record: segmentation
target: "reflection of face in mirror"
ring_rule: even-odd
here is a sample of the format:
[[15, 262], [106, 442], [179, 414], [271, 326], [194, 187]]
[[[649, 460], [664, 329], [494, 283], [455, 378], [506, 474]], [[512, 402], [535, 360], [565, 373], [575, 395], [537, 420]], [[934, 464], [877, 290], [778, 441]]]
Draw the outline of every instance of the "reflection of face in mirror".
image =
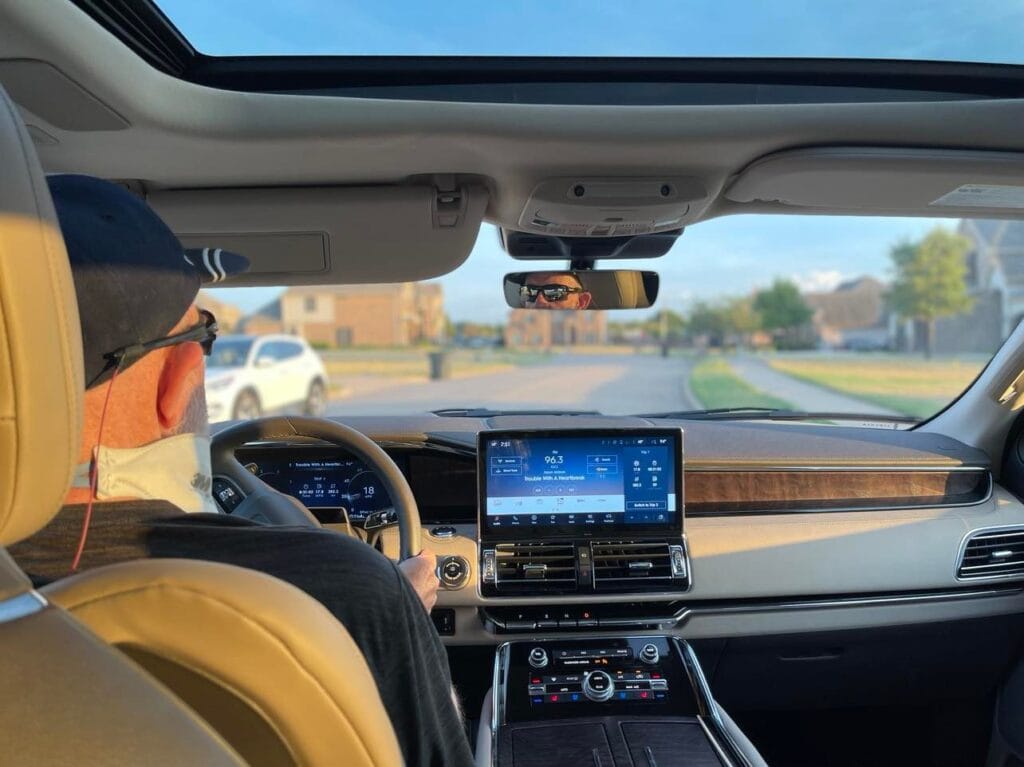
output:
[[538, 272], [529, 275], [521, 289], [521, 298], [524, 306], [537, 309], [554, 310], [583, 310], [588, 308], [592, 301], [592, 294], [584, 289], [579, 279], [571, 273], [557, 272], [548, 273]]

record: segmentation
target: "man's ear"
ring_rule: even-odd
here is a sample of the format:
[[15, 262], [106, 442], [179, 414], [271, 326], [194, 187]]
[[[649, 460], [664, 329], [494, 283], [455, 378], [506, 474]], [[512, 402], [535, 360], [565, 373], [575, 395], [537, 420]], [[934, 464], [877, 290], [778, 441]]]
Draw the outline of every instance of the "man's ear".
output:
[[173, 431], [181, 423], [196, 388], [203, 386], [203, 367], [204, 357], [201, 347], [195, 343], [186, 343], [170, 347], [160, 377], [157, 396], [157, 407], [160, 426], [165, 431]]
[[583, 309], [587, 309], [592, 302], [592, 294], [589, 292], [584, 292], [579, 294], [578, 308]]

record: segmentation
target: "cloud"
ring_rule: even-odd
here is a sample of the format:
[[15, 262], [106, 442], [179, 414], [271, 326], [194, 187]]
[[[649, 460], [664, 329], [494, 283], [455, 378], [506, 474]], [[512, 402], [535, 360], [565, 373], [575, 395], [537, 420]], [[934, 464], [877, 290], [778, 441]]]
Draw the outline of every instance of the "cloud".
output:
[[802, 275], [792, 275], [791, 279], [803, 293], [816, 292], [827, 292], [833, 290], [848, 277], [838, 270], [814, 270]]

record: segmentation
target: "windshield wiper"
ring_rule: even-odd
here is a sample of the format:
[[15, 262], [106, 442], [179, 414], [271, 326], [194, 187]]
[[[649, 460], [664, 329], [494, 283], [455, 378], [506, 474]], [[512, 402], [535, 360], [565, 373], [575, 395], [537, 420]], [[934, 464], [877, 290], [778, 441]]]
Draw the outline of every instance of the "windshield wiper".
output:
[[782, 420], [873, 421], [895, 423], [918, 423], [920, 419], [910, 416], [861, 413], [804, 411], [780, 408], [745, 407], [727, 407], [711, 409], [638, 414], [637, 417], [657, 419], [729, 420]]
[[445, 417], [464, 417], [483, 418], [514, 415], [519, 416], [591, 416], [602, 415], [598, 410], [565, 410], [543, 409], [501, 410], [497, 410], [484, 407], [474, 408], [447, 408], [431, 411], [435, 415]]

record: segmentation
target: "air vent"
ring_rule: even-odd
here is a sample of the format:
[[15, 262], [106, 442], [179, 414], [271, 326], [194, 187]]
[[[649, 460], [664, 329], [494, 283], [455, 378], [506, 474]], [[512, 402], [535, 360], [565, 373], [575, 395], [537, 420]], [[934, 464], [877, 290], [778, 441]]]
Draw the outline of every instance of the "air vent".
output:
[[964, 579], [1002, 577], [1024, 577], [1024, 528], [1023, 529], [997, 530], [976, 534], [967, 541], [957, 571], [957, 578]]
[[520, 591], [539, 592], [575, 590], [577, 583], [575, 548], [574, 544], [548, 543], [506, 543], [495, 545], [496, 583], [499, 591]]
[[608, 542], [593, 542], [592, 547], [595, 589], [600, 590], [622, 589], [642, 584], [649, 586], [659, 582], [670, 583], [673, 577], [670, 545], [664, 542], [610, 541]]

